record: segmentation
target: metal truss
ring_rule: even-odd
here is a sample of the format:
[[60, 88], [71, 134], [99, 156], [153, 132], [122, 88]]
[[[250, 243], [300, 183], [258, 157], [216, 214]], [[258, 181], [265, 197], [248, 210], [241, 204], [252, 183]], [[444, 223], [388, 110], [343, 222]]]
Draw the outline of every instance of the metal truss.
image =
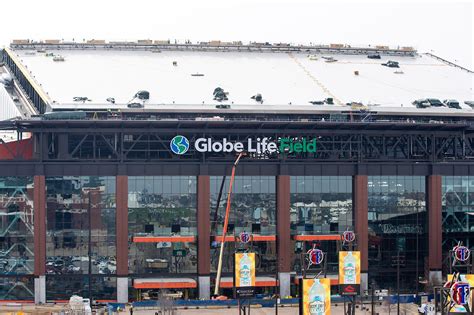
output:
[[174, 128], [155, 128], [151, 124], [141, 128], [134, 126], [127, 127], [126, 121], [120, 129], [106, 124], [99, 124], [103, 127], [96, 128], [79, 125], [74, 129], [74, 122], [67, 122], [67, 128], [53, 128], [44, 126], [31, 130], [34, 134], [37, 157], [43, 161], [108, 161], [112, 162], [143, 161], [209, 162], [216, 161], [232, 161], [236, 153], [203, 153], [195, 151], [192, 146], [186, 154], [179, 156], [172, 153], [170, 147], [170, 140], [178, 134], [186, 136], [192, 144], [199, 137], [208, 137], [215, 141], [220, 141], [224, 138], [231, 142], [247, 142], [249, 138], [267, 137], [271, 141], [283, 136], [298, 140], [304, 137], [317, 139], [317, 153], [298, 153], [280, 154], [274, 153], [250, 154], [246, 160], [300, 161], [350, 163], [381, 162], [470, 162], [474, 160], [474, 133], [469, 130], [389, 130], [383, 129], [377, 130], [351, 129], [349, 122], [345, 129], [309, 129], [304, 126], [300, 128], [265, 128], [264, 124], [247, 128], [249, 123], [241, 125], [234, 123], [216, 128], [194, 126], [188, 123], [188, 128], [180, 128], [180, 122], [175, 122]]

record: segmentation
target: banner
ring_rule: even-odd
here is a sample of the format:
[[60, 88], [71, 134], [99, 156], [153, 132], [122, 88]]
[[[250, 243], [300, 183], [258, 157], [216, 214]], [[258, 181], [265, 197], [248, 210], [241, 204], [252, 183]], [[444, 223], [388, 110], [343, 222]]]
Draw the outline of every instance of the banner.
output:
[[256, 279], [255, 272], [255, 253], [235, 253], [235, 287], [239, 288], [240, 287], [254, 287]]
[[300, 315], [331, 315], [331, 304], [330, 279], [326, 278], [321, 279], [301, 279], [300, 284], [302, 288], [302, 298], [301, 302], [303, 307], [300, 307]]
[[339, 251], [339, 285], [352, 284], [360, 284], [360, 251]]
[[[449, 299], [451, 300], [454, 294], [459, 298], [462, 294], [466, 294], [465, 299], [466, 304], [468, 304], [470, 309], [472, 309], [472, 291], [468, 289], [464, 290], [459, 286], [459, 288], [455, 288], [456, 284], [451, 288], [450, 296]], [[474, 286], [474, 274], [460, 274], [458, 279], [458, 283], [468, 283], [471, 288]], [[467, 313], [465, 307], [456, 303], [449, 311], [459, 313]], [[452, 274], [447, 274], [447, 281], [450, 282], [454, 276]], [[459, 302], [458, 300], [454, 302]]]

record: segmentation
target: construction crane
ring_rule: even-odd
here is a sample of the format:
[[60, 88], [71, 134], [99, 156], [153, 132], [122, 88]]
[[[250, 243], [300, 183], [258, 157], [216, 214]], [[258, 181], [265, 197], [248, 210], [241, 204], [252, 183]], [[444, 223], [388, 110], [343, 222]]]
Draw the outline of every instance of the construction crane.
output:
[[242, 151], [238, 156], [233, 165], [232, 170], [227, 198], [226, 210], [223, 229], [219, 256], [217, 272], [215, 289], [214, 294], [216, 296], [218, 295], [221, 276], [222, 268], [222, 261], [224, 249], [225, 241], [225, 237], [227, 233], [228, 223], [230, 214], [231, 200], [232, 190], [235, 177], [235, 171], [240, 159], [246, 154]]

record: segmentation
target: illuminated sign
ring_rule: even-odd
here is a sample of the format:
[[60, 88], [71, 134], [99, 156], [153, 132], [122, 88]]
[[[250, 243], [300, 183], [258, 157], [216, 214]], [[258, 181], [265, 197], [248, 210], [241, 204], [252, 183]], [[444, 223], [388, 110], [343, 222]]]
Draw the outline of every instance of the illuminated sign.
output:
[[255, 253], [235, 253], [235, 287], [255, 287], [256, 276], [255, 275]]
[[453, 248], [454, 255], [455, 259], [459, 261], [464, 262], [468, 260], [470, 256], [470, 250], [465, 246], [460, 246], [458, 245]]
[[185, 137], [181, 135], [177, 135], [171, 140], [170, 145], [171, 151], [176, 154], [179, 155], [185, 154], [189, 149], [190, 144], [188, 139]]
[[239, 235], [240, 242], [245, 244], [249, 242], [251, 238], [250, 234], [247, 232], [241, 232]]
[[300, 286], [301, 284], [302, 295], [301, 293], [302, 298], [300, 302], [301, 304], [300, 311], [300, 315], [327, 315], [331, 314], [331, 302], [330, 283], [330, 279], [326, 278], [320, 279], [301, 279]]
[[[283, 137], [275, 139], [266, 137], [261, 137], [253, 138], [249, 137], [246, 142], [232, 141], [225, 138], [219, 141], [212, 138], [197, 138], [194, 142], [194, 149], [198, 152], [204, 153], [209, 152], [220, 153], [218, 152], [230, 153], [234, 152], [237, 153], [244, 152], [261, 154], [264, 153], [315, 153], [317, 149], [316, 142], [316, 138], [308, 139], [306, 137], [300, 138], [295, 138]], [[177, 135], [170, 141], [170, 148], [172, 152], [178, 155], [182, 155], [188, 151], [190, 147], [190, 142], [185, 136]]]
[[451, 287], [450, 292], [450, 296], [454, 302], [458, 305], [464, 305], [469, 302], [470, 291], [470, 287], [469, 283], [465, 282], [455, 282]]
[[324, 255], [323, 251], [319, 249], [314, 248], [312, 249], [311, 249], [307, 252], [309, 264], [310, 266], [313, 265], [317, 265], [322, 263], [324, 259]]
[[346, 231], [343, 233], [343, 237], [342, 237], [344, 242], [350, 243], [354, 241], [355, 239], [355, 233], [352, 231]]
[[462, 274], [456, 279], [457, 281], [452, 282], [453, 278], [453, 274], [448, 274], [447, 279], [448, 280], [444, 286], [446, 288], [450, 288], [449, 294], [449, 298], [452, 302], [451, 309], [449, 310], [458, 313], [467, 313], [465, 306], [469, 305], [469, 309], [472, 309], [471, 300], [471, 289], [474, 285], [474, 274]]

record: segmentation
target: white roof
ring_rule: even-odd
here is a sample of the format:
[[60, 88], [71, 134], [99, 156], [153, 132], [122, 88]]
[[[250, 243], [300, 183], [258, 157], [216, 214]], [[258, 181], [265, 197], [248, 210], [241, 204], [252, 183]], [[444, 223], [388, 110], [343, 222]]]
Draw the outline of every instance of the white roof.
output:
[[[326, 108], [342, 109], [337, 105], [355, 101], [370, 104], [381, 104], [381, 108], [398, 111], [414, 110], [428, 112], [426, 109], [415, 109], [411, 102], [422, 98], [457, 99], [464, 110], [441, 108], [428, 111], [474, 113], [472, 109], [462, 102], [474, 99], [472, 73], [450, 66], [426, 55], [419, 55], [415, 57], [393, 56], [382, 56], [381, 60], [368, 59], [365, 55], [333, 55], [337, 62], [328, 63], [317, 54], [318, 60], [310, 60], [307, 54], [298, 53], [170, 51], [164, 50], [159, 53], [148, 51], [91, 50], [71, 50], [47, 51], [65, 57], [65, 62], [56, 62], [42, 53], [30, 54], [23, 50], [15, 50], [22, 62], [53, 101], [52, 108], [124, 108], [138, 90], [150, 91], [150, 100], [145, 104], [146, 109], [193, 109], [214, 108], [219, 102], [213, 100], [212, 92], [218, 86], [229, 92], [227, 104], [233, 104], [232, 108], [244, 111], [275, 110], [320, 110], [327, 107], [310, 105], [309, 101], [334, 97], [337, 104]], [[400, 69], [384, 67], [380, 64], [389, 60], [400, 62]], [[72, 102], [74, 96], [85, 96], [93, 101], [84, 104]], [[258, 93], [262, 94], [265, 103], [260, 104], [249, 98]], [[107, 97], [115, 97], [115, 106], [106, 102]], [[395, 74], [395, 70], [402, 70], [404, 74]], [[190, 76], [195, 73], [199, 73], [205, 76]], [[177, 61], [177, 66], [173, 66], [173, 61]]]

